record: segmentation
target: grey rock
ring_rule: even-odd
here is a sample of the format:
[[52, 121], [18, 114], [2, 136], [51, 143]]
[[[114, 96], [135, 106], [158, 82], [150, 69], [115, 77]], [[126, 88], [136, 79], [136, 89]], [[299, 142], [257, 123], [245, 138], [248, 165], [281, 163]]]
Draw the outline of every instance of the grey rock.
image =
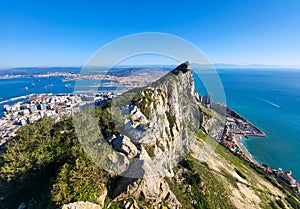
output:
[[138, 154], [138, 150], [136, 146], [131, 142], [130, 138], [124, 135], [119, 135], [118, 137], [113, 139], [112, 144], [114, 148], [115, 149], [123, 153], [128, 156], [128, 157], [133, 158]]
[[62, 209], [102, 209], [102, 207], [96, 204], [94, 204], [89, 202], [85, 202], [79, 201], [81, 202], [76, 202], [68, 204], [62, 206]]

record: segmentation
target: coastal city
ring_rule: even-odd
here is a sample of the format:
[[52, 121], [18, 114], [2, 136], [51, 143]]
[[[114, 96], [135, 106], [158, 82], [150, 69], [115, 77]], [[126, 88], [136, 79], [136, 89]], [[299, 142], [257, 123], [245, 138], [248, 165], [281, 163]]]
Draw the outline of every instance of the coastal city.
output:
[[0, 74], [0, 79], [4, 79], [21, 78], [31, 78], [29, 77], [35, 78], [56, 77], [60, 76], [72, 78], [70, 77], [77, 77], [78, 75], [78, 74], [66, 72], [48, 72], [48, 73], [30, 74], [17, 74], [13, 73], [7, 74], [9, 73], [4, 73]]
[[259, 163], [255, 161], [251, 155], [244, 146], [241, 141], [241, 137], [248, 137], [250, 133], [250, 135], [254, 135], [254, 133], [249, 131], [249, 126], [240, 126], [240, 121], [237, 120], [229, 116], [226, 124], [223, 138], [221, 144], [227, 148], [232, 152], [240, 155], [247, 161], [272, 176], [280, 182], [291, 189], [295, 192], [297, 197], [300, 199], [300, 185], [293, 176], [291, 171], [285, 171], [281, 168], [275, 169], [269, 167], [265, 164], [260, 165]]
[[300, 199], [300, 185], [292, 174], [292, 171], [285, 171], [281, 168], [275, 169], [269, 167], [265, 164], [259, 164], [251, 155], [242, 143], [242, 137], [248, 138], [250, 136], [256, 136], [263, 137], [267, 135], [254, 125], [240, 115], [236, 112], [226, 105], [221, 103], [212, 103], [212, 96], [214, 95], [208, 94], [210, 95], [199, 95], [199, 102], [223, 116], [226, 117], [226, 121], [224, 131], [221, 138], [218, 142], [232, 152], [241, 156], [247, 161], [256, 167], [275, 178], [275, 179], [289, 188], [294, 191], [296, 196]]
[[[228, 107], [226, 107], [226, 123], [222, 139], [220, 143], [232, 152], [242, 156], [244, 159], [253, 165], [267, 173], [286, 186], [294, 191], [297, 197], [300, 199], [300, 185], [293, 176], [291, 171], [284, 171], [282, 168], [274, 169], [265, 164], [259, 164], [251, 155], [242, 143], [242, 137], [248, 138], [250, 136], [256, 136], [263, 137], [267, 135], [264, 132], [260, 130], [251, 123], [245, 119], [237, 113]], [[219, 108], [215, 108], [215, 110], [221, 110], [220, 106]], [[219, 105], [221, 104], [215, 104], [215, 107]]]
[[[0, 146], [5, 144], [6, 141], [15, 135], [16, 130], [20, 127], [44, 117], [53, 117], [56, 121], [60, 120], [63, 116], [72, 115], [88, 104], [98, 104], [107, 99], [111, 99], [125, 91], [129, 90], [136, 87], [143, 87], [158, 79], [159, 77], [165, 75], [166, 71], [155, 69], [151, 70], [141, 68], [133, 72], [130, 70], [122, 70], [115, 75], [101, 72], [91, 75], [84, 75], [66, 72], [54, 72], [35, 74], [8, 74], [0, 75], [0, 79], [23, 78], [27, 78], [29, 77], [36, 78], [35, 82], [39, 82], [38, 78], [61, 77], [62, 82], [90, 80], [107, 81], [109, 82], [102, 84], [106, 87], [118, 87], [118, 89], [111, 91], [98, 90], [102, 87], [99, 84], [95, 85], [85, 86], [90, 90], [79, 90], [84, 86], [80, 86], [71, 94], [31, 94], [0, 101], [0, 104], [4, 104], [3, 109], [4, 116], [0, 119]], [[75, 88], [66, 83], [65, 88]], [[55, 84], [49, 84], [45, 87], [51, 87]], [[28, 90], [27, 85], [21, 90]], [[31, 87], [34, 88], [34, 82]], [[8, 103], [14, 103], [9, 105]]]
[[106, 100], [111, 99], [118, 95], [112, 92], [104, 92], [102, 93], [97, 93], [95, 96], [86, 94], [32, 94], [27, 96], [21, 97], [22, 101], [19, 101], [11, 105], [5, 104], [3, 110], [4, 116], [0, 120], [0, 138], [1, 136], [0, 146], [5, 144], [10, 138], [14, 136], [19, 127], [20, 127], [38, 120], [44, 117], [53, 117], [57, 121], [58, 121], [65, 116], [70, 116], [77, 112], [82, 108], [90, 104], [97, 104]]

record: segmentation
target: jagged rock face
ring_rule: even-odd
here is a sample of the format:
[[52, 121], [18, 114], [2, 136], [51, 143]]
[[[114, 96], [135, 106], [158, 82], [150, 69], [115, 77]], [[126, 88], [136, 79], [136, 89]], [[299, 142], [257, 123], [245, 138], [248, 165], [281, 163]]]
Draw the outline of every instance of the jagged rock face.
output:
[[[125, 154], [130, 158], [135, 157], [128, 169], [123, 175], [132, 179], [129, 184], [123, 183], [124, 193], [120, 188], [116, 199], [122, 199], [134, 196], [138, 198], [142, 198], [151, 205], [155, 205], [163, 201], [173, 208], [179, 208], [181, 205], [169, 188], [168, 184], [164, 181], [163, 177], [170, 177], [174, 175], [172, 170], [175, 165], [187, 154], [189, 142], [189, 138], [193, 136], [199, 128], [202, 120], [200, 109], [196, 99], [196, 93], [194, 87], [194, 80], [188, 63], [184, 63], [148, 87], [133, 94], [131, 93], [132, 99], [126, 99], [130, 102], [124, 110], [124, 106], [120, 107], [122, 114], [117, 117], [122, 136], [120, 137], [124, 140], [109, 139], [115, 148]], [[136, 181], [137, 177], [141, 179]], [[133, 179], [136, 182], [132, 183]]]
[[213, 117], [203, 116], [203, 121], [202, 126], [205, 131], [213, 138], [219, 141], [222, 137], [225, 124], [225, 120], [220, 119]]
[[182, 206], [180, 202], [178, 201], [176, 197], [170, 189], [169, 186], [166, 181], [164, 181], [161, 177], [159, 178], [145, 177], [144, 179], [140, 179], [137, 181], [129, 185], [125, 191], [120, 195], [119, 195], [117, 199], [125, 199], [130, 197], [131, 198], [141, 199], [141, 198], [149, 204], [153, 206], [158, 205], [163, 201], [166, 204], [171, 208], [181, 208]]
[[[134, 144], [141, 150], [141, 146], [145, 149], [149, 155], [145, 157], [151, 157], [154, 164], [159, 171], [159, 175], [164, 176], [172, 176], [172, 168], [180, 159], [187, 152], [190, 133], [196, 133], [200, 126], [202, 120], [198, 103], [196, 101], [193, 76], [188, 63], [184, 63], [165, 76], [154, 83], [150, 86], [136, 93], [128, 106], [128, 111], [122, 111], [128, 113], [123, 115], [124, 126], [122, 129], [122, 134], [130, 138], [130, 141]], [[136, 148], [132, 146], [128, 152], [136, 153]]]

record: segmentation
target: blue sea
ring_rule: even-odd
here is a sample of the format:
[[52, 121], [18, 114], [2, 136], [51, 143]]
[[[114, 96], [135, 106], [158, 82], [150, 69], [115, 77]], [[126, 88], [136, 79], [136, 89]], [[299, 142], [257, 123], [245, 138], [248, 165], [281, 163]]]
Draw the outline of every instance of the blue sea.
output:
[[225, 92], [227, 105], [235, 110], [266, 133], [268, 137], [251, 137], [248, 139], [243, 139], [243, 143], [251, 154], [259, 163], [267, 165], [275, 169], [282, 168], [286, 170], [292, 170], [295, 177], [300, 181], [300, 89], [300, 70], [282, 69], [217, 69], [218, 73], [222, 81]]
[[[252, 137], [243, 140], [243, 143], [255, 159], [262, 164], [264, 163], [275, 169], [280, 168], [293, 171], [293, 175], [300, 181], [300, 109], [300, 70], [280, 69], [217, 69], [225, 90], [227, 104], [266, 133], [268, 137]], [[75, 81], [66, 82], [62, 82], [62, 77], [50, 77], [46, 78], [39, 78], [40, 82], [36, 82], [36, 78], [24, 78], [0, 79], [0, 101], [16, 97], [33, 93], [72, 93], [74, 89], [65, 87], [66, 83], [71, 87], [75, 85]], [[89, 81], [86, 86], [94, 85], [98, 81]], [[200, 83], [195, 78], [196, 84], [196, 88], [200, 89]], [[29, 90], [21, 90], [27, 86]], [[34, 82], [34, 87], [31, 86]]]

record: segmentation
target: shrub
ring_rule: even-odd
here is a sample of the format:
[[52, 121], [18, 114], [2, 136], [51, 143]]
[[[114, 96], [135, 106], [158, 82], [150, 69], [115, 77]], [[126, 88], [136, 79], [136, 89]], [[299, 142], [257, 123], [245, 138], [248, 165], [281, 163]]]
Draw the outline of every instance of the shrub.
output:
[[155, 147], [147, 144], [143, 144], [143, 146], [149, 155], [150, 157], [154, 157], [155, 156], [154, 153]]
[[269, 204], [272, 209], [278, 209], [278, 208], [274, 202], [270, 202]]
[[246, 180], [247, 179], [245, 175], [240, 172], [236, 167], [235, 169], [236, 173], [242, 178]]
[[276, 202], [278, 206], [282, 209], [286, 208], [285, 207], [284, 203], [281, 201], [283, 200], [277, 199]]
[[295, 209], [300, 209], [300, 204], [293, 196], [289, 195], [285, 198], [288, 203]]
[[165, 113], [167, 117], [167, 121], [168, 119], [170, 129], [172, 130], [172, 129], [176, 124], [176, 120], [175, 116], [173, 116], [170, 112], [166, 111]]

